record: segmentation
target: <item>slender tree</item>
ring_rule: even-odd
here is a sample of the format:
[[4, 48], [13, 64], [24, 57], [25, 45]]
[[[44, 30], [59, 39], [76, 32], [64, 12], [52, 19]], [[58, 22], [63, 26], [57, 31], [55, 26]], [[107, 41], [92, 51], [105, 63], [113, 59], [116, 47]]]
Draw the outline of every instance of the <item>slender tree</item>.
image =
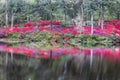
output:
[[80, 6], [80, 11], [81, 9], [80, 13], [81, 17], [80, 18], [80, 32], [81, 34], [83, 25], [84, 15], [84, 0], [79, 0]]
[[67, 13], [66, 15], [67, 8], [66, 4], [64, 0], [62, 0], [63, 6], [64, 18], [65, 24], [66, 26]]
[[52, 32], [52, 26], [53, 28], [52, 21], [53, 20], [52, 13], [53, 10], [52, 5], [52, 1], [50, 0], [50, 9], [51, 7], [50, 12], [50, 28]]
[[6, 3], [5, 6], [6, 6], [5, 9], [6, 21], [6, 27], [8, 27], [8, 1], [6, 0], [5, 3]]
[[93, 14], [91, 14], [91, 35], [93, 35], [94, 31], [93, 18], [94, 20]]

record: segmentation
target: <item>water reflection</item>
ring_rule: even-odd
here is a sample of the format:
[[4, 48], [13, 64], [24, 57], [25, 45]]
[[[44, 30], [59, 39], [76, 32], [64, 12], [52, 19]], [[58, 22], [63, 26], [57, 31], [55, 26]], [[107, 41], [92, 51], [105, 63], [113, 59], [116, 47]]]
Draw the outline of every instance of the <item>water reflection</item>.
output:
[[[55, 48], [51, 50], [38, 50], [21, 47], [17, 47], [17, 48], [4, 45], [3, 47], [3, 45], [1, 46], [0, 47], [0, 52], [1, 50], [0, 57], [1, 62], [0, 65], [0, 80], [119, 80], [120, 78], [120, 48], [96, 48], [88, 49], [90, 48], [85, 49], [69, 48]], [[36, 53], [37, 51], [37, 55]]]

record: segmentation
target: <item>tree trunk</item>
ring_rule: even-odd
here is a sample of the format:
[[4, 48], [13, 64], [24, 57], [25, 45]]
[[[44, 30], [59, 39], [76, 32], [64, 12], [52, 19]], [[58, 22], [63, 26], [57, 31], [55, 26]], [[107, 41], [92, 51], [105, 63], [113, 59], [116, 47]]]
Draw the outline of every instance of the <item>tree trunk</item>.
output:
[[53, 8], [52, 10], [52, 4], [51, 0], [50, 1], [50, 5], [51, 9], [50, 14], [50, 29], [52, 32], [52, 25], [53, 27], [52, 23], [52, 19], [53, 21], [52, 16], [52, 12]]
[[99, 11], [99, 13], [98, 24], [99, 28], [101, 24], [101, 15]]
[[29, 16], [27, 16], [27, 22], [29, 22]]
[[120, 13], [117, 13], [117, 19], [120, 20]]
[[66, 15], [66, 7], [64, 11], [65, 13], [65, 26], [66, 24], [66, 18], [67, 20]]
[[102, 4], [101, 8], [102, 18], [101, 26], [101, 29], [104, 29], [104, 6]]
[[80, 8], [81, 8], [81, 13], [80, 26], [80, 33], [81, 33], [83, 29], [82, 26], [83, 28], [83, 23], [84, 13], [83, 6], [83, 2]]
[[6, 0], [6, 7], [5, 11], [6, 19], [6, 27], [8, 27], [8, 4]]
[[11, 28], [13, 28], [14, 21], [14, 17], [15, 13], [12, 12], [11, 23]]
[[66, 1], [62, 0], [63, 6], [63, 11], [64, 15], [63, 18], [65, 21], [65, 26], [66, 24], [67, 15], [66, 12], [66, 7], [65, 2]]
[[79, 21], [77, 21], [78, 23], [78, 25], [77, 25], [79, 29], [80, 33], [81, 34], [83, 30], [83, 24], [84, 12], [83, 6], [84, 4], [83, 0], [81, 0], [83, 1], [79, 0], [80, 4], [79, 11]]
[[94, 31], [93, 19], [93, 14], [91, 14], [91, 35], [93, 35]]

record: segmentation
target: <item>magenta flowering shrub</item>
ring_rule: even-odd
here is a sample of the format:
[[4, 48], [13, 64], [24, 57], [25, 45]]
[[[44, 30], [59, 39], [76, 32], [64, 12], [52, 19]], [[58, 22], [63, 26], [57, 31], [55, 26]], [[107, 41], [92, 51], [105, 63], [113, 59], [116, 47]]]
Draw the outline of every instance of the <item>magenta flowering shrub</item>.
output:
[[[49, 25], [51, 24], [51, 21], [49, 20], [42, 21], [41, 19], [40, 24], [40, 26], [44, 26]], [[57, 20], [52, 20], [52, 24], [54, 25], [61, 25], [63, 23], [61, 21]]]
[[[13, 26], [15, 27], [9, 28], [11, 27], [5, 28], [4, 29], [2, 32], [1, 34], [0, 32], [1, 36], [3, 32], [4, 35], [4, 33], [8, 34], [13, 33], [21, 33], [19, 34], [24, 33], [22, 34], [29, 32], [33, 31], [33, 32], [37, 30], [42, 31], [50, 31], [50, 20], [47, 20], [43, 21], [38, 21], [37, 23], [39, 23], [37, 28], [36, 26], [36, 22], [28, 22], [23, 25], [24, 27], [18, 27], [20, 26], [16, 24], [16, 25]], [[95, 26], [94, 27], [94, 34], [103, 35], [111, 35], [111, 33], [113, 33], [119, 36], [120, 36], [120, 20], [112, 20], [110, 21], [105, 21], [104, 29], [99, 28], [101, 27]], [[53, 27], [52, 32], [56, 34], [74, 34], [72, 35], [80, 34], [80, 31], [79, 29], [76, 29], [76, 26], [72, 26], [64, 27], [61, 26], [62, 22], [58, 20], [54, 20], [52, 21]], [[81, 33], [84, 34], [90, 35], [91, 33], [91, 26], [84, 26], [82, 31]]]
[[[51, 21], [49, 20], [40, 20], [42, 21], [32, 22], [28, 22], [24, 23], [23, 27], [24, 26], [25, 27], [38, 26], [46, 26], [51, 24]], [[61, 25], [63, 23], [59, 20], [52, 20], [52, 25]]]
[[0, 32], [0, 38], [2, 38], [6, 36], [8, 34], [5, 33], [5, 29], [2, 29], [1, 27]]

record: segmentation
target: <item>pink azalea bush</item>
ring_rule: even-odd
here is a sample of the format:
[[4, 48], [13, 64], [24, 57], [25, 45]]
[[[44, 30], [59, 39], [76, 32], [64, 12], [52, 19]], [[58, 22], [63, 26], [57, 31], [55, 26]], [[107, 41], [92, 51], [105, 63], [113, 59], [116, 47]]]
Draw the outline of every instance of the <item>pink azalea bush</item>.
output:
[[[14, 33], [25, 33], [27, 32], [39, 30], [40, 31], [48, 31], [52, 30], [50, 28], [50, 20], [47, 20], [43, 21], [39, 21], [38, 24], [39, 22], [39, 26], [37, 29], [35, 25], [36, 25], [36, 22], [29, 22], [23, 24], [25, 25], [23, 25], [24, 27], [19, 27], [19, 25], [15, 24], [17, 25], [13, 25], [15, 26], [11, 28], [10, 27], [6, 28], [4, 28], [3, 32], [7, 34]], [[94, 34], [103, 35], [111, 35], [111, 33], [113, 33], [119, 36], [120, 36], [120, 20], [110, 20], [112, 21], [108, 20], [110, 21], [105, 21], [104, 29], [99, 28], [101, 27], [95, 26], [94, 27]], [[62, 23], [62, 22], [58, 20], [54, 20], [52, 21], [53, 27], [53, 33], [58, 34], [74, 34], [72, 35], [80, 34], [80, 30], [76, 29], [76, 26], [72, 26], [66, 27], [58, 26], [56, 25], [61, 25]], [[91, 26], [83, 26], [83, 29], [81, 33], [84, 34], [90, 35], [91, 31]], [[3, 29], [2, 27], [1, 29]]]

